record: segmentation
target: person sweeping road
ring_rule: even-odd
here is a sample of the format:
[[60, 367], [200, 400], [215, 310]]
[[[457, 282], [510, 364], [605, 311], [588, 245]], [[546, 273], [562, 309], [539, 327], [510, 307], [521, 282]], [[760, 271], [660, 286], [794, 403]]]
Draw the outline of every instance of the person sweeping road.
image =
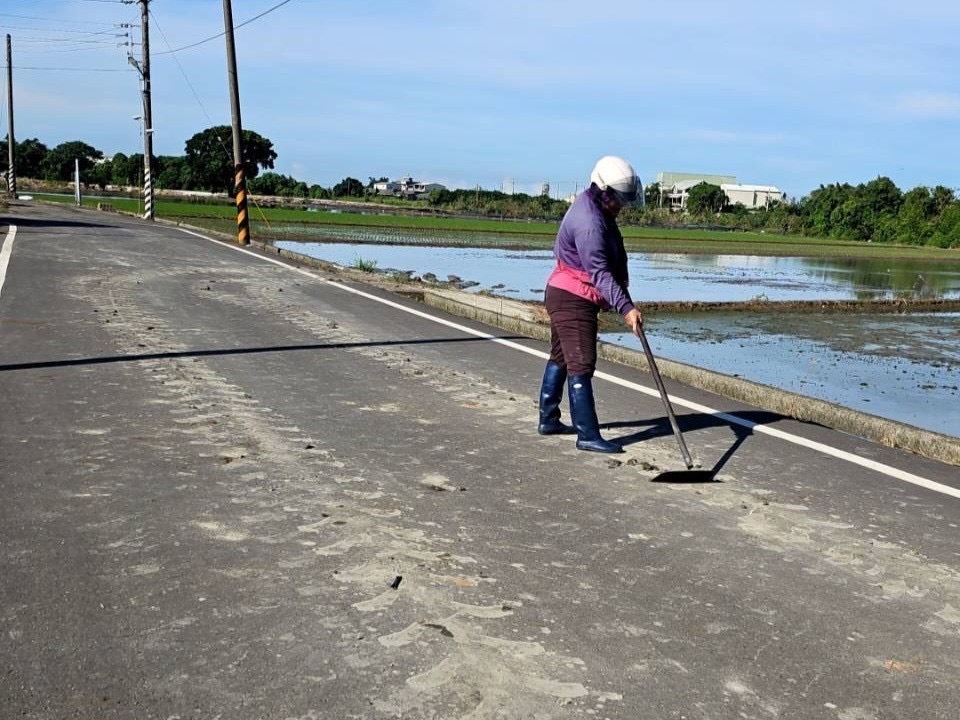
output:
[[[591, 185], [576, 198], [562, 220], [554, 246], [556, 265], [547, 282], [544, 300], [551, 324], [551, 353], [544, 372], [539, 399], [539, 435], [577, 434], [576, 447], [581, 450], [605, 453], [623, 453], [622, 446], [601, 437], [595, 406], [592, 379], [596, 367], [599, 311], [615, 308], [633, 333], [639, 336], [643, 322], [641, 312], [634, 306], [628, 291], [629, 282], [626, 251], [616, 219], [622, 208], [642, 202], [642, 187], [630, 162], [615, 156], [605, 156], [598, 160], [591, 174]], [[562, 422], [560, 407], [565, 382], [568, 390], [572, 428]]]

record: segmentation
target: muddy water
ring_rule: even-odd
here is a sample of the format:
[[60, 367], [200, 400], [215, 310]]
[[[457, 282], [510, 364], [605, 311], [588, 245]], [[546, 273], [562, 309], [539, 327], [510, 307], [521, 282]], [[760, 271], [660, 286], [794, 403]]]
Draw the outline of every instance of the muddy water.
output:
[[[655, 354], [730, 375], [740, 377], [953, 436], [960, 436], [960, 314], [872, 315], [749, 314], [701, 313], [694, 315], [648, 318], [646, 331]], [[611, 334], [602, 336], [607, 341], [641, 350], [638, 340], [631, 335]]]
[[[659, 356], [778, 387], [960, 438], [960, 314], [898, 315], [735, 313], [711, 313], [647, 316], [647, 328], [654, 352]], [[905, 263], [890, 268], [886, 262], [796, 258], [639, 254], [630, 258], [631, 292], [640, 303], [661, 301], [838, 300], [919, 297], [960, 298], [960, 266]], [[471, 288], [518, 299], [542, 300], [543, 287], [554, 261], [551, 252], [343, 243], [276, 242], [278, 246], [345, 266], [374, 262], [379, 270], [408, 272], [420, 278], [430, 272], [442, 281], [451, 276], [478, 283]], [[603, 340], [637, 348], [634, 337], [610, 332]]]
[[[649, 301], [682, 301], [817, 300], [887, 299], [899, 296], [945, 298], [960, 298], [960, 265], [906, 262], [890, 267], [887, 261], [723, 255], [652, 254], [632, 254], [630, 261], [631, 290], [635, 297]], [[359, 261], [376, 264], [377, 270], [406, 272], [421, 277], [429, 273], [444, 281], [450, 274], [477, 284], [470, 288], [524, 300], [541, 299], [545, 281], [554, 263], [551, 251], [518, 251], [461, 247], [441, 247], [356, 243], [329, 243], [277, 241], [275, 245], [345, 266], [356, 265]]]

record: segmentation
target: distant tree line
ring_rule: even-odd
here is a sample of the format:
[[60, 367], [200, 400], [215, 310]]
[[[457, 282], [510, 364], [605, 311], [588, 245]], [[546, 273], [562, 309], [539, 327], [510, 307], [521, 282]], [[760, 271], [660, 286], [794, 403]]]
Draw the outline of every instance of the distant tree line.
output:
[[730, 205], [719, 186], [702, 183], [689, 189], [686, 214], [682, 215], [657, 207], [660, 190], [655, 183], [645, 189], [646, 207], [642, 210], [624, 210], [623, 219], [627, 224], [649, 225], [708, 224], [731, 229], [763, 231], [858, 241], [960, 247], [960, 203], [954, 190], [943, 186], [931, 188], [922, 185], [904, 193], [886, 176], [859, 185], [837, 184], [823, 185], [795, 203], [774, 202], [768, 207], [750, 211], [742, 205]]
[[[917, 187], [904, 193], [886, 176], [857, 185], [839, 184], [823, 185], [795, 203], [774, 202], [768, 207], [750, 211], [742, 205], [729, 205], [721, 187], [704, 183], [689, 189], [686, 214], [659, 208], [660, 189], [656, 182], [645, 188], [646, 207], [625, 209], [621, 216], [621, 224], [658, 226], [704, 224], [738, 230], [752, 230], [873, 242], [960, 247], [960, 203], [954, 190], [943, 186]], [[367, 183], [348, 176], [329, 189], [271, 171], [277, 156], [271, 141], [250, 130], [244, 130], [244, 165], [249, 192], [253, 194], [308, 199], [354, 199], [441, 212], [518, 219], [560, 220], [568, 206], [567, 202], [544, 195], [514, 194], [488, 190], [433, 190], [425, 199], [411, 200], [377, 196], [373, 185], [388, 178], [369, 178]], [[52, 182], [71, 182], [77, 160], [82, 179], [87, 185], [133, 187], [143, 184], [143, 155], [118, 153], [106, 160], [102, 152], [81, 141], [65, 142], [51, 149], [35, 138], [16, 143], [16, 176]], [[183, 156], [159, 156], [152, 158], [151, 167], [155, 188], [233, 193], [234, 176], [231, 127], [215, 125], [187, 139]], [[6, 173], [7, 153], [0, 153], [0, 170]]]

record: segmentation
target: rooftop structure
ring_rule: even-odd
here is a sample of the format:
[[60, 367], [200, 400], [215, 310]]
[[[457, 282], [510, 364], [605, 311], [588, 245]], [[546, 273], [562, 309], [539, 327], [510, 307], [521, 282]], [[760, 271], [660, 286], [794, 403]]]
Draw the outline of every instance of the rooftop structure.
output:
[[773, 185], [738, 184], [735, 176], [699, 174], [695, 173], [660, 172], [657, 176], [660, 192], [659, 207], [667, 207], [672, 210], [685, 211], [689, 190], [693, 187], [702, 183], [718, 186], [726, 194], [729, 205], [742, 205], [748, 209], [755, 209], [767, 207], [776, 202], [786, 201], [786, 194]]
[[420, 198], [424, 197], [434, 190], [442, 190], [447, 189], [442, 184], [434, 183], [427, 183], [415, 180], [410, 176], [406, 176], [397, 181], [377, 182], [373, 185], [374, 192], [379, 195], [389, 195], [410, 198]]

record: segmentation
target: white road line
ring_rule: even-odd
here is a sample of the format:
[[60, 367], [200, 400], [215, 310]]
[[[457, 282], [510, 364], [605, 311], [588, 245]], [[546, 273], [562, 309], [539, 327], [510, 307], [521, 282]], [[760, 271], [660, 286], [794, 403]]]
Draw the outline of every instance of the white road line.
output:
[[[828, 445], [760, 424], [681, 398], [670, 396], [671, 403], [700, 413], [713, 415], [731, 424], [746, 428], [754, 432], [768, 435], [862, 467], [929, 490], [960, 499], [960, 490], [870, 459], [862, 458], [854, 454]], [[547, 360], [550, 354], [488, 334], [430, 314], [324, 278], [313, 272], [292, 266], [282, 261], [261, 255], [238, 246], [226, 245], [222, 242], [189, 230], [177, 228], [182, 232], [249, 255], [259, 260], [271, 263], [296, 272], [347, 292], [399, 310], [444, 326]], [[604, 372], [597, 371], [595, 376], [620, 386], [658, 398], [660, 394], [655, 390]]]
[[0, 250], [0, 295], [2, 291], [15, 237], [18, 228], [14, 225], [10, 225], [8, 233]]

